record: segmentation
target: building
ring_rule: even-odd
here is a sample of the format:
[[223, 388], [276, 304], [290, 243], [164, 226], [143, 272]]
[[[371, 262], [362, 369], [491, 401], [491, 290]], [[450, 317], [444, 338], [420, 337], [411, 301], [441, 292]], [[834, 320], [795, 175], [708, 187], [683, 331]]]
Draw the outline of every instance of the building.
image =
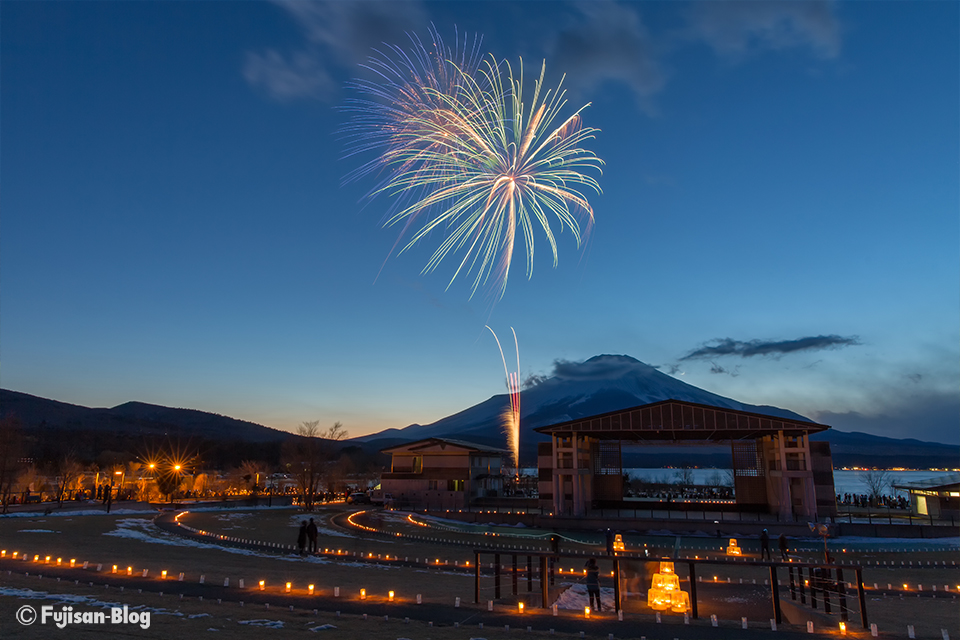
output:
[[894, 483], [892, 488], [908, 491], [911, 511], [916, 515], [939, 519], [960, 519], [960, 473], [952, 473], [925, 480], [905, 483]]
[[737, 508], [741, 510], [769, 512], [790, 520], [798, 516], [815, 519], [836, 514], [832, 461], [828, 442], [810, 442], [808, 435], [826, 430], [828, 426], [805, 421], [674, 400], [668, 400], [534, 429], [551, 437], [550, 443], [542, 443], [538, 451], [540, 505], [559, 516], [583, 517], [594, 506], [623, 507], [622, 446], [648, 446], [685, 443], [711, 445], [727, 443], [731, 448]]
[[468, 442], [441, 438], [429, 438], [384, 449], [381, 452], [391, 455], [391, 471], [381, 475], [381, 487], [385, 505], [404, 508], [438, 510], [453, 510], [466, 508], [474, 499], [500, 496], [503, 490], [502, 457], [508, 453], [504, 450]]

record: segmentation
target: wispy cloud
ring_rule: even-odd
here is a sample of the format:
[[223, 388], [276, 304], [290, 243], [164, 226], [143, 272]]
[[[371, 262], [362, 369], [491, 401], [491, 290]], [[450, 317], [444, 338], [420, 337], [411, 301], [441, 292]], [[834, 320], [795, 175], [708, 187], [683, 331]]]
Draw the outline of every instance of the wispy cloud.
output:
[[318, 57], [305, 52], [295, 53], [289, 60], [273, 49], [260, 53], [248, 52], [243, 71], [244, 76], [249, 83], [264, 90], [277, 101], [286, 102], [301, 98], [314, 98], [321, 99], [333, 93], [335, 85], [327, 70], [320, 62]]
[[362, 2], [332, 1], [314, 2], [282, 0], [274, 3], [288, 12], [301, 28], [306, 42], [297, 50], [285, 54], [271, 48], [261, 52], [248, 52], [243, 69], [244, 76], [251, 85], [264, 91], [274, 99], [284, 103], [301, 97], [328, 101], [336, 99], [339, 84], [332, 79], [342, 69], [351, 70], [385, 42], [394, 43], [406, 41], [408, 33], [429, 23], [422, 5], [419, 1], [395, 1], [371, 0]]
[[756, 339], [748, 341], [739, 341], [731, 338], [717, 339], [711, 344], [706, 344], [691, 351], [679, 360], [711, 359], [724, 356], [736, 356], [745, 358], [756, 356], [770, 356], [777, 357], [788, 354], [806, 351], [816, 351], [841, 348], [849, 346], [856, 346], [861, 344], [857, 336], [846, 337], [835, 335], [820, 335], [789, 340], [767, 341]]
[[841, 47], [841, 32], [839, 23], [834, 11], [834, 3], [826, 0], [791, 1], [771, 0], [730, 0], [722, 2], [697, 2], [692, 5], [687, 17], [689, 22], [686, 34], [689, 39], [705, 41], [717, 54], [732, 58], [741, 58], [751, 53], [766, 50], [782, 50], [794, 48], [808, 48], [820, 58], [832, 58], [838, 55]]
[[634, 5], [622, 4], [609, 0], [574, 3], [575, 15], [570, 24], [560, 29], [548, 47], [549, 62], [566, 73], [569, 88], [579, 94], [586, 93], [607, 82], [621, 83], [629, 87], [645, 109], [651, 109], [648, 98], [662, 89], [665, 82], [654, 41]]

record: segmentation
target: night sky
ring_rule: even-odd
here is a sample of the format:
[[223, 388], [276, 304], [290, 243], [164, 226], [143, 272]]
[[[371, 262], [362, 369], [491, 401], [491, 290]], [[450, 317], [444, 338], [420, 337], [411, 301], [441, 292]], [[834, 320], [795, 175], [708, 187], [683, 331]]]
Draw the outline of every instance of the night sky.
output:
[[[749, 403], [779, 405], [843, 430], [960, 443], [960, 5], [954, 2], [646, 2], [340, 2], [326, 3], [181, 2], [3, 3], [0, 7], [0, 348], [3, 388], [88, 406], [112, 406], [131, 400], [210, 411], [287, 430], [306, 420], [343, 421], [351, 436], [440, 419], [506, 390], [500, 355], [485, 323], [503, 337], [518, 333], [522, 378], [551, 374], [555, 366], [606, 353], [632, 356], [696, 386]], [[342, 141], [349, 81], [365, 73], [360, 64], [385, 43], [408, 47], [410, 32], [428, 40], [431, 23], [449, 45], [465, 33], [483, 35], [482, 52], [536, 69], [545, 59], [550, 84], [566, 73], [567, 113], [589, 102], [582, 122], [601, 131], [588, 146], [604, 161], [592, 232], [580, 249], [569, 232], [560, 235], [556, 270], [541, 234], [531, 280], [517, 259], [503, 299], [470, 292], [470, 280], [450, 281], [456, 260], [420, 275], [443, 231], [397, 257], [397, 230], [381, 226], [391, 200], [366, 198], [377, 177], [343, 184], [357, 164]]]

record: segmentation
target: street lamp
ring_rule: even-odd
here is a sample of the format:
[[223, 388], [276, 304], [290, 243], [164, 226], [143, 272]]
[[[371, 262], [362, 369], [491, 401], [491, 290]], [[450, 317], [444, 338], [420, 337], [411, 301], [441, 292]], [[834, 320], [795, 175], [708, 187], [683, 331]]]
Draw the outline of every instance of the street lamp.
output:
[[118, 502], [121, 499], [123, 483], [125, 478], [125, 472], [121, 470], [114, 471], [114, 475], [120, 476], [120, 483], [118, 487], [117, 494], [117, 498]]

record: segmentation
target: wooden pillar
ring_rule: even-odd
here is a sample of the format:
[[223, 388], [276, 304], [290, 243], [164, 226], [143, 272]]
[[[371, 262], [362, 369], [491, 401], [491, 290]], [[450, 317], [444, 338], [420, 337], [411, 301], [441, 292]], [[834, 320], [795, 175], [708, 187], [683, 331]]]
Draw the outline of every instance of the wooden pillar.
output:
[[533, 573], [532, 556], [528, 555], [527, 558], [526, 570], [527, 576], [527, 591], [532, 593], [533, 585]]
[[517, 596], [518, 594], [518, 557], [516, 553], [512, 553], [512, 595]]
[[848, 621], [848, 615], [846, 601], [846, 593], [842, 570], [839, 566], [837, 569], [837, 582], [838, 604], [841, 620], [845, 622]]
[[782, 624], [782, 618], [779, 594], [779, 588], [777, 582], [777, 573], [775, 565], [771, 564], [769, 568], [770, 574], [770, 582], [772, 601], [774, 612], [774, 618], [777, 624]]
[[827, 568], [821, 568], [819, 572], [818, 583], [818, 587], [820, 590], [823, 602], [825, 613], [829, 614], [832, 613], [831, 603], [829, 595], [831, 590], [832, 574], [831, 570]]
[[541, 596], [541, 607], [545, 609], [549, 606], [549, 584], [547, 579], [548, 563], [548, 556], [540, 556], [540, 574]]
[[816, 578], [814, 574], [814, 567], [808, 567], [808, 579], [810, 590], [810, 600], [811, 606], [815, 611], [817, 608], [817, 585]]
[[495, 599], [500, 599], [501, 595], [501, 573], [500, 554], [494, 554], [494, 564], [495, 592]]
[[862, 578], [862, 569], [858, 567], [856, 570], [858, 595], [859, 603], [860, 607], [862, 627], [866, 630], [869, 626], [866, 605], [865, 595]]
[[480, 556], [479, 552], [475, 551], [474, 553], [475, 559], [474, 567], [475, 579], [475, 596], [474, 603], [479, 605], [480, 589]]
[[794, 574], [795, 576], [795, 567], [791, 565], [788, 565], [789, 591], [792, 600], [795, 601], [797, 600], [796, 588]]
[[693, 619], [698, 619], [697, 587], [695, 563], [691, 562], [689, 564], [690, 588], [690, 592], [692, 615]]
[[806, 604], [806, 593], [803, 575], [803, 567], [797, 567], [798, 586], [800, 594], [800, 600], [801, 604]]
[[621, 610], [621, 599], [620, 576], [620, 567], [619, 558], [614, 557], [613, 561], [614, 595], [614, 610], [618, 612]]

